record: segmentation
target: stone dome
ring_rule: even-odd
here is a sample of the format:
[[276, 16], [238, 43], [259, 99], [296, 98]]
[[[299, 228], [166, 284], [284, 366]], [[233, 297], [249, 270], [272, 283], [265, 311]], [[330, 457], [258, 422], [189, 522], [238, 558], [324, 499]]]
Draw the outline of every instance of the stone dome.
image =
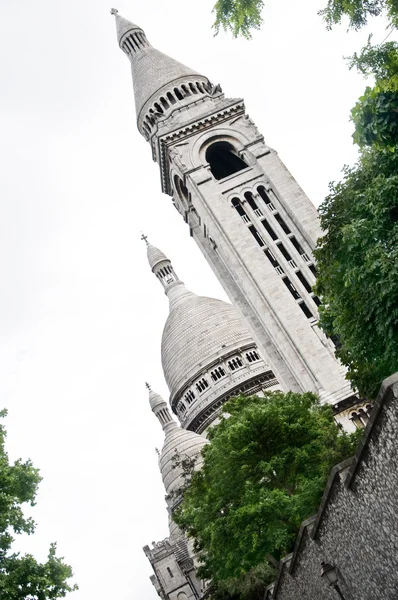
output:
[[147, 256], [149, 264], [152, 270], [159, 262], [167, 261], [167, 259], [163, 252], [156, 247], [150, 244], [148, 244], [147, 249]]
[[193, 377], [209, 364], [224, 354], [247, 344], [253, 343], [250, 335], [243, 323], [242, 319], [233, 306], [221, 300], [196, 295], [184, 289], [185, 293], [180, 296], [176, 301], [170, 303], [170, 312], [163, 331], [161, 350], [163, 371], [172, 398], [189, 379]]
[[176, 427], [167, 431], [164, 444], [160, 456], [159, 465], [165, 489], [168, 495], [179, 490], [183, 483], [181, 468], [175, 468], [174, 456], [179, 455], [182, 457], [186, 456], [192, 458], [198, 457], [197, 468], [202, 464], [202, 458], [199, 456], [202, 449], [208, 442], [203, 436], [176, 426]]

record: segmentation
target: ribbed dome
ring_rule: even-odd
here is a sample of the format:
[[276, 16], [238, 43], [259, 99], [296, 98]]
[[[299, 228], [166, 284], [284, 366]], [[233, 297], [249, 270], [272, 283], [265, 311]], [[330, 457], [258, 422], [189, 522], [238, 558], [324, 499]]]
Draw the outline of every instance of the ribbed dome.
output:
[[168, 260], [167, 258], [162, 251], [155, 247], [150, 244], [148, 244], [147, 251], [147, 256], [149, 264], [152, 270], [159, 262], [160, 262]]
[[[178, 491], [183, 484], [183, 481], [180, 468], [174, 468], [173, 456], [178, 455], [183, 458], [187, 456], [192, 458], [198, 456], [203, 448], [208, 442], [205, 438], [198, 434], [177, 427], [167, 432], [164, 444], [161, 453], [159, 464], [164, 486], [167, 494]], [[197, 464], [199, 467], [202, 461], [200, 457]]]
[[247, 343], [251, 343], [252, 339], [241, 318], [232, 305], [217, 299], [199, 296], [187, 291], [178, 301], [171, 303], [171, 309], [163, 333], [161, 350], [164, 375], [172, 398], [187, 381], [211, 362], [226, 353]]

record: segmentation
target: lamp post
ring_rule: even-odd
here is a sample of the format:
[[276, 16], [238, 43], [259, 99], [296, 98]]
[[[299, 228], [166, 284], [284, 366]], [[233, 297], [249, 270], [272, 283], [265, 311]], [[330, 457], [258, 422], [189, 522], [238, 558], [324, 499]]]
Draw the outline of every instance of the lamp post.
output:
[[336, 567], [328, 563], [323, 561], [321, 564], [321, 578], [328, 583], [330, 587], [333, 587], [336, 591], [338, 595], [341, 600], [346, 600], [338, 584], [338, 571]]

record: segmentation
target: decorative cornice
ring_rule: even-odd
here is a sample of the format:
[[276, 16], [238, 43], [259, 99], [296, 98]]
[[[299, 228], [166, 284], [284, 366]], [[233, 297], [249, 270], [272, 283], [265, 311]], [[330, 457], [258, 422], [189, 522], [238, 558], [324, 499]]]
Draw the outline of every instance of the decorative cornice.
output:
[[190, 137], [200, 131], [204, 131], [227, 121], [233, 116], [245, 113], [245, 108], [243, 100], [240, 99], [229, 101], [234, 103], [230, 104], [223, 108], [207, 114], [201, 118], [176, 129], [164, 135], [159, 136], [158, 141], [159, 159], [161, 174], [162, 191], [168, 195], [172, 195], [171, 183], [169, 176], [169, 170], [168, 151], [169, 147], [173, 142]]

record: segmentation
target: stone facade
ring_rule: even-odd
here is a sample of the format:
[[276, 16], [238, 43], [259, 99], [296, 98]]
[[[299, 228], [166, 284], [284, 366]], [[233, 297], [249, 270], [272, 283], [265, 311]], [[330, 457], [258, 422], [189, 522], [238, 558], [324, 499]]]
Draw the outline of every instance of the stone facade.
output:
[[334, 404], [354, 395], [345, 377], [345, 370], [335, 357], [333, 344], [317, 326], [319, 300], [311, 290], [315, 280], [315, 268], [312, 251], [321, 232], [316, 209], [274, 151], [269, 147], [246, 112], [243, 100], [226, 98], [219, 85], [214, 85], [205, 77], [161, 53], [151, 46], [141, 28], [116, 15], [118, 42], [131, 64], [139, 130], [151, 145], [152, 157], [159, 164], [163, 191], [172, 197], [175, 205], [188, 225], [191, 233], [235, 307], [241, 314], [261, 353], [265, 357], [282, 388], [287, 390], [316, 392], [325, 402]]
[[323, 561], [337, 567], [339, 576], [338, 584], [346, 600], [396, 600], [398, 596], [398, 505], [397, 500], [398, 478], [398, 373], [384, 381], [355, 457], [333, 467], [318, 514], [303, 523], [297, 539], [294, 552], [281, 561], [275, 584], [268, 589], [264, 600], [337, 600], [337, 592], [321, 579], [321, 565]]
[[167, 539], [157, 543], [153, 542], [152, 547], [145, 546], [143, 550], [151, 564], [154, 571], [151, 581], [162, 600], [195, 600], [201, 595], [202, 587], [202, 583], [196, 578], [194, 562], [190, 555], [186, 541], [184, 539], [174, 540]]
[[[223, 402], [240, 393], [262, 394], [265, 389], [312, 391], [334, 407], [336, 417], [352, 429], [369, 418], [368, 406], [352, 410], [357, 400], [345, 378], [345, 370], [334, 355], [334, 345], [317, 326], [319, 300], [312, 290], [316, 273], [312, 251], [321, 232], [316, 210], [273, 149], [269, 148], [246, 111], [242, 100], [225, 98], [220, 85], [214, 85], [204, 76], [153, 48], [142, 29], [120, 16], [115, 13], [118, 43], [131, 63], [138, 128], [150, 145], [152, 157], [159, 165], [162, 191], [170, 197], [233, 304], [192, 294], [178, 278], [168, 258], [158, 249], [148, 244], [149, 263], [169, 299], [170, 311], [162, 337], [162, 365], [169, 390], [171, 410], [178, 416], [182, 429], [173, 421], [165, 403], [157, 394], [150, 392], [151, 405], [166, 434], [159, 464], [166, 490], [169, 512], [170, 537], [143, 549], [154, 571], [151, 581], [162, 600], [200, 600], [206, 596], [206, 583], [198, 581], [195, 574], [195, 556], [191, 544], [184, 539], [171, 517], [181, 483], [181, 473], [172, 465], [175, 453], [198, 458], [197, 469], [200, 465], [200, 451], [206, 441], [202, 435], [215, 420]], [[304, 562], [308, 555], [308, 569], [315, 576], [318, 554], [310, 533], [316, 527], [312, 521], [303, 526], [298, 547], [312, 549], [302, 553]], [[284, 561], [274, 591], [292, 589], [293, 563], [300, 560], [295, 556]], [[330, 485], [339, 498], [346, 494], [342, 478], [349, 464], [338, 467]], [[347, 512], [357, 526], [361, 517], [347, 501]], [[306, 587], [304, 579], [294, 593], [298, 595]], [[346, 529], [340, 536], [348, 545]], [[325, 512], [334, 504], [329, 497]]]

